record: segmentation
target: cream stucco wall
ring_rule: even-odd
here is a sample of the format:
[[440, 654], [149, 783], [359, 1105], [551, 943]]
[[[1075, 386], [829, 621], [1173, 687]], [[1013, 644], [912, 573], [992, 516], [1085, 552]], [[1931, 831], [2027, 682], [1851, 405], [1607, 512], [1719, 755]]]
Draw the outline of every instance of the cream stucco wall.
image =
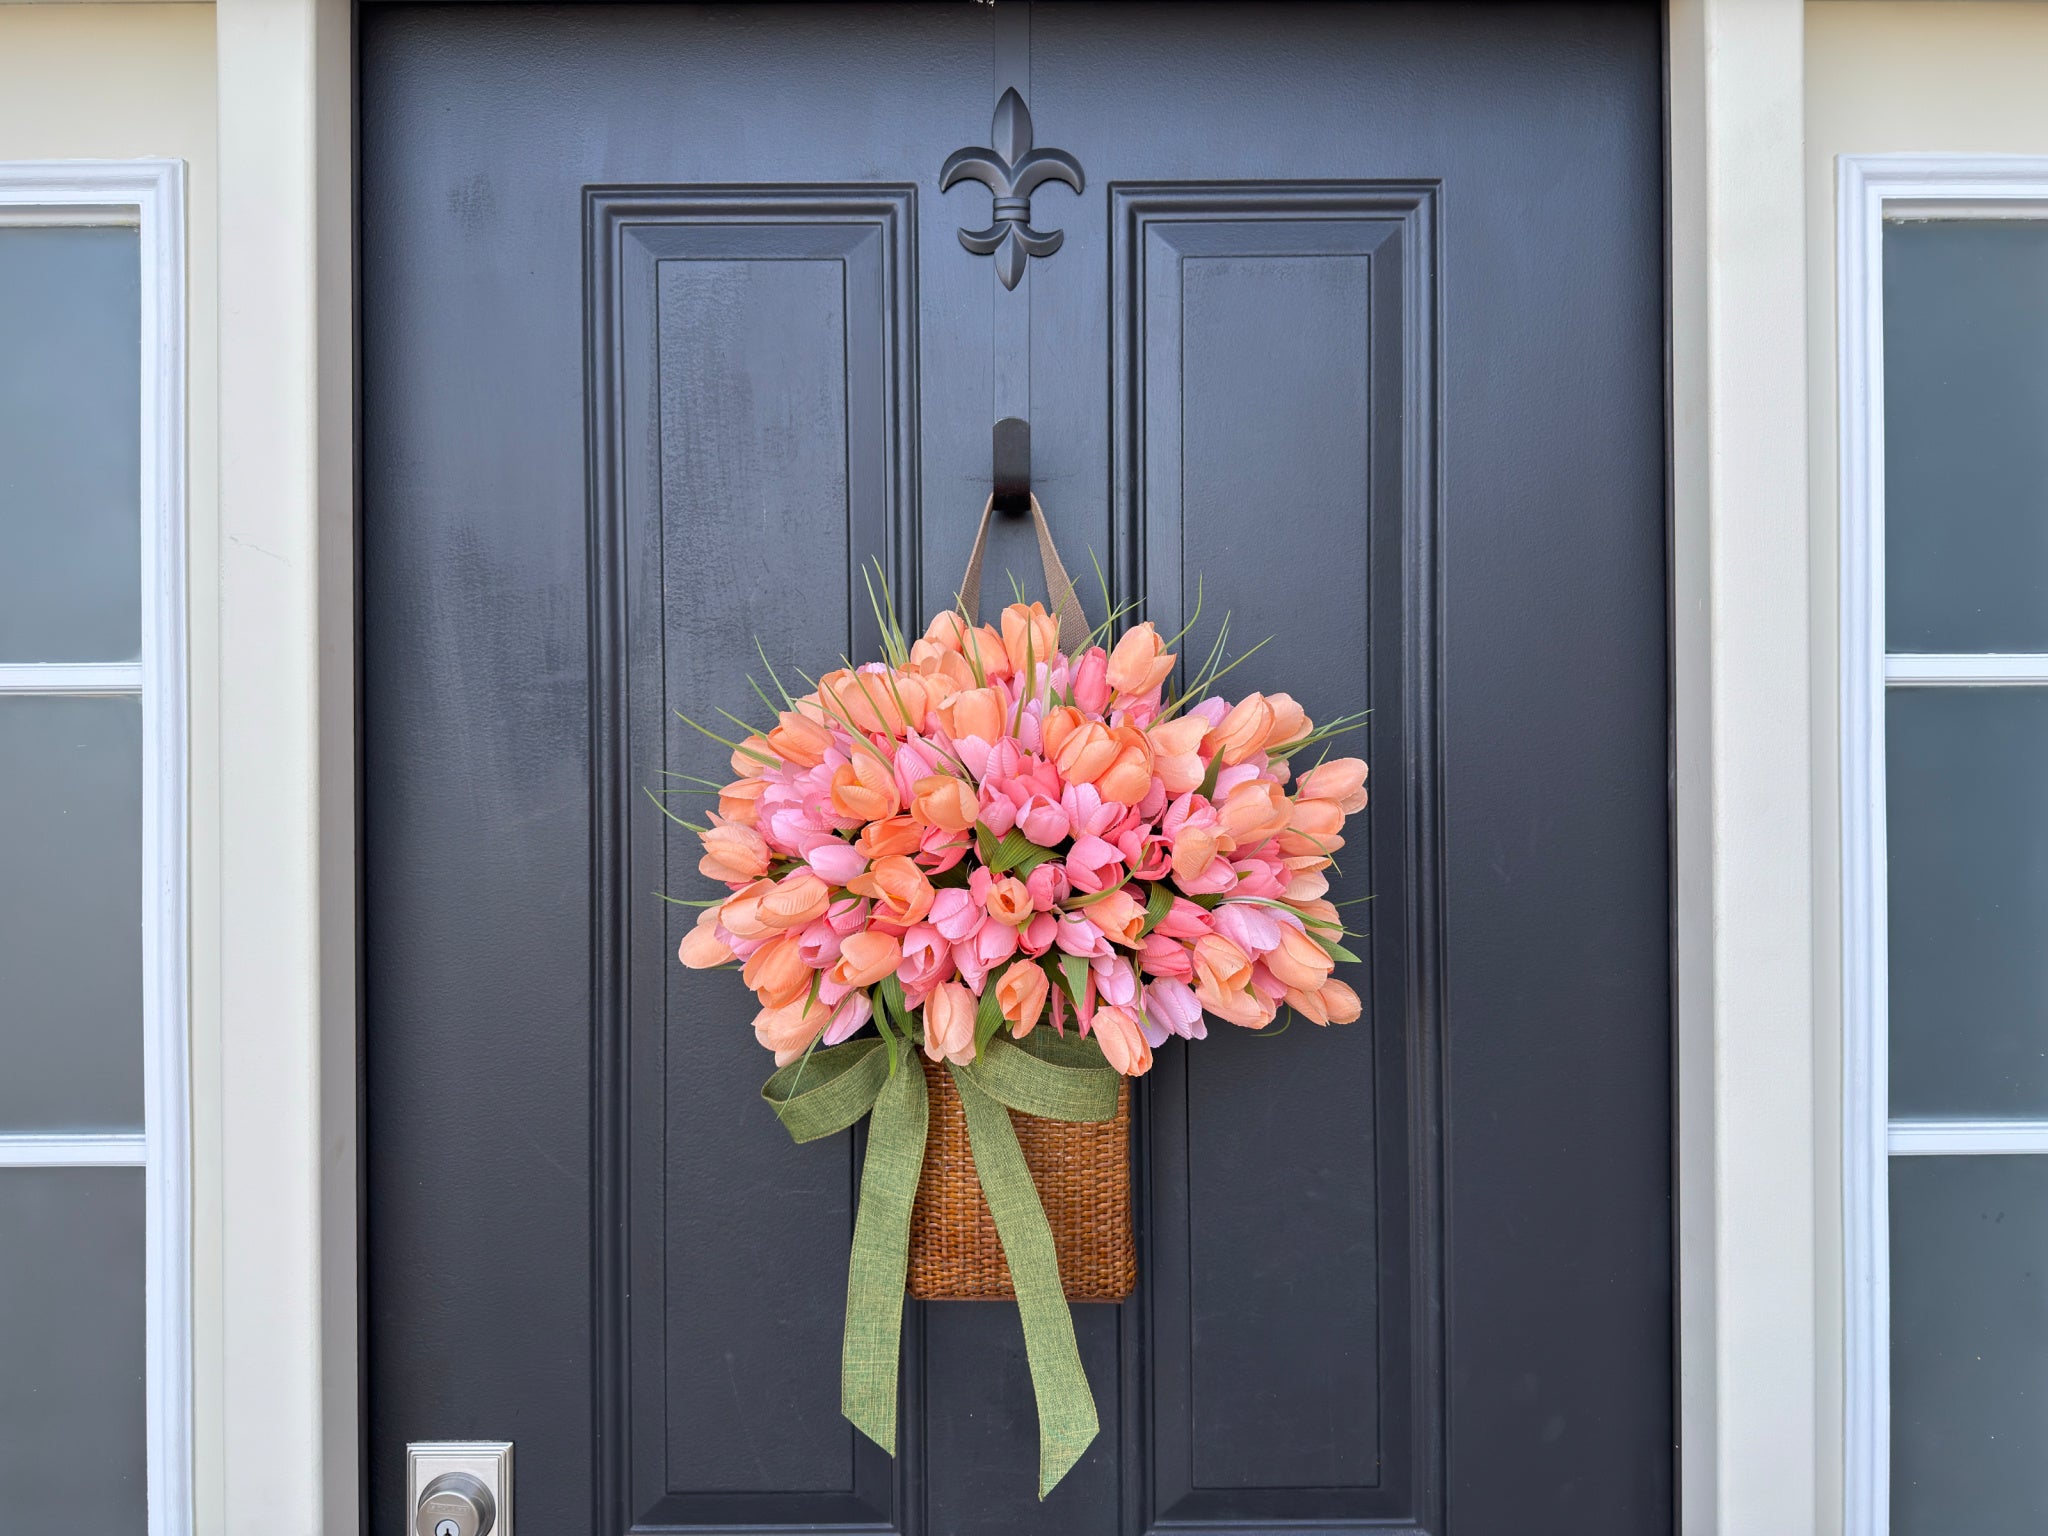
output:
[[222, 1528], [222, 1363], [218, 964], [218, 628], [213, 575], [218, 563], [218, 311], [215, 14], [212, 4], [76, 4], [0, 4], [0, 160], [178, 158], [187, 165], [188, 602], [191, 820], [191, 952], [195, 1497], [198, 1530]]
[[[1817, 1224], [1819, 1335], [1823, 1347], [1820, 1442], [1823, 1488], [1836, 1491], [1842, 1475], [1842, 1043], [1839, 674], [1839, 551], [1836, 290], [1836, 158], [1842, 154], [1919, 153], [2048, 154], [2048, 4], [2027, 0], [1816, 0], [1806, 7], [1805, 122], [1811, 636], [1814, 736], [1816, 1141], [1820, 1220]], [[1839, 1503], [1829, 1500], [1835, 1512], [1822, 1529], [1839, 1530]]]

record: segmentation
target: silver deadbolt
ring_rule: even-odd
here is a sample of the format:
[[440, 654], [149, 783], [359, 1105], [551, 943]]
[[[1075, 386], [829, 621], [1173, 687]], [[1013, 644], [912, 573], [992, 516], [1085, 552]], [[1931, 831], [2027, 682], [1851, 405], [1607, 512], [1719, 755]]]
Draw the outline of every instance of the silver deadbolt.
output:
[[490, 1489], [481, 1480], [467, 1472], [453, 1471], [436, 1476], [420, 1492], [414, 1523], [415, 1536], [491, 1536], [497, 1511]]

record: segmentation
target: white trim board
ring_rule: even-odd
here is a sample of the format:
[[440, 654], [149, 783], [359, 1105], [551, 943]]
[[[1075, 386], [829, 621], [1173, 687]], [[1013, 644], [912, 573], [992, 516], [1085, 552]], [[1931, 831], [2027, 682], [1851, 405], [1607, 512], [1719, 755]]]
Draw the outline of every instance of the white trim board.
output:
[[69, 1168], [147, 1165], [147, 1136], [137, 1133], [19, 1133], [0, 1136], [0, 1170], [19, 1168]]
[[139, 1164], [144, 1167], [147, 1331], [145, 1375], [149, 1536], [187, 1536], [193, 1526], [189, 1163], [185, 579], [186, 473], [186, 389], [185, 166], [178, 160], [0, 162], [0, 217], [8, 224], [104, 222], [135, 226], [139, 235], [141, 317], [140, 466], [142, 659], [136, 664], [0, 668], [0, 691], [11, 693], [141, 693], [143, 744], [143, 1009], [144, 1127], [137, 1150], [128, 1137], [15, 1137], [0, 1143], [0, 1166], [35, 1155], [38, 1167]]
[[1885, 654], [1882, 242], [1886, 218], [2048, 217], [2048, 157], [1901, 155], [1842, 155], [1837, 162], [1837, 300], [1840, 511], [1843, 1085], [1843, 1197], [1845, 1368], [1844, 1536], [1889, 1536], [1890, 1424], [1888, 1176], [1890, 1156], [2027, 1149], [1992, 1142], [2019, 1137], [2019, 1122], [1889, 1122], [1887, 880], [1884, 753], [1886, 691], [1889, 686], [2003, 686], [2048, 683], [2048, 656], [1938, 656]]
[[2048, 1154], [2048, 1119], [1893, 1119], [1886, 1135], [1891, 1156], [1994, 1155], [2018, 1154], [2027, 1155]]

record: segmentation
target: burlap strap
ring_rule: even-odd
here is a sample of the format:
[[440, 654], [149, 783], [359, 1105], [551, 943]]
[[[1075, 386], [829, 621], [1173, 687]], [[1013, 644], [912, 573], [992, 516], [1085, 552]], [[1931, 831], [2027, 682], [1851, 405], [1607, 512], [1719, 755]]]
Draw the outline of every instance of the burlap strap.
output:
[[[1046, 517], [1035, 495], [1029, 496], [1029, 512], [1035, 528], [1047, 590], [1047, 602], [1057, 621], [1060, 650], [1071, 653], [1090, 633], [1073, 584], [1057, 552]], [[968, 623], [977, 625], [986, 541], [994, 510], [993, 494], [984, 506], [958, 598]]]

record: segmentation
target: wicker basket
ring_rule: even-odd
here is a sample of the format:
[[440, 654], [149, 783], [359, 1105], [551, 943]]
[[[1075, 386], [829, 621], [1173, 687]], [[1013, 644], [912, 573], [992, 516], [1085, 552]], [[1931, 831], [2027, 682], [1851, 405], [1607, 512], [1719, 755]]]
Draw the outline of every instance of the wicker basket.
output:
[[[1052, 1232], [1066, 1296], [1071, 1301], [1121, 1301], [1136, 1288], [1136, 1258], [1131, 1199], [1129, 1085], [1120, 1082], [1115, 1117], [1099, 1123], [1063, 1122], [1012, 1112], [1012, 1120]], [[920, 1300], [973, 1300], [1011, 1298], [1015, 1293], [994, 1223], [974, 1172], [964, 1112], [949, 1071], [926, 1060], [929, 1129], [910, 1235], [908, 1291]]]

